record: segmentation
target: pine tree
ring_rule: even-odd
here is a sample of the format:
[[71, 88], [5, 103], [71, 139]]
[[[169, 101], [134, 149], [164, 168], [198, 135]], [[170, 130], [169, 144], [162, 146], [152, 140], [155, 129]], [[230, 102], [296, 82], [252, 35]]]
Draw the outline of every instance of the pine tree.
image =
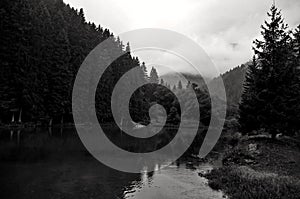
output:
[[[298, 66], [299, 66], [300, 64], [300, 23], [295, 30], [293, 34], [293, 48], [296, 61]], [[296, 68], [299, 69], [300, 69], [299, 67]]]
[[173, 91], [175, 91], [177, 89], [175, 84], [173, 87]]
[[147, 69], [144, 61], [141, 66], [142, 72], [143, 70], [143, 75], [146, 81], [147, 79], [148, 81], [148, 74]]
[[244, 87], [245, 87], [245, 91], [242, 97], [242, 101], [240, 105], [240, 116], [239, 120], [241, 125], [241, 130], [245, 132], [262, 128], [271, 134], [274, 139], [277, 133], [290, 133], [295, 131], [292, 117], [294, 116], [293, 112], [289, 107], [291, 101], [295, 103], [295, 92], [294, 85], [295, 73], [293, 73], [294, 68], [293, 64], [290, 31], [287, 30], [288, 26], [285, 24], [280, 11], [273, 4], [268, 15], [270, 22], [265, 21], [265, 25], [261, 25], [263, 40], [254, 40], [254, 52], [257, 58], [257, 65], [255, 60], [248, 72]]
[[153, 83], [157, 83], [158, 85], [159, 81], [159, 77], [157, 72], [155, 68], [153, 66], [150, 73], [150, 82]]
[[300, 23], [295, 30], [293, 34], [292, 49], [293, 47], [293, 62], [291, 70], [291, 73], [294, 74], [291, 78], [292, 85], [292, 89], [289, 89], [290, 93], [289, 97], [290, 99], [288, 105], [291, 115], [289, 119], [291, 119], [292, 123], [291, 125], [295, 130], [296, 131], [300, 129]]
[[126, 47], [125, 51], [129, 53], [131, 52], [131, 50], [129, 42], [128, 41]]
[[258, 104], [257, 95], [256, 89], [257, 87], [256, 83], [258, 82], [258, 67], [255, 56], [253, 56], [253, 60], [251, 64], [248, 67], [248, 69], [246, 75], [244, 86], [244, 90], [241, 99], [242, 97], [241, 103], [239, 108], [240, 110], [240, 115], [239, 122], [242, 128], [241, 130], [244, 132], [250, 132], [251, 130], [258, 129], [259, 127], [258, 123], [259, 125], [258, 119], [256, 113]]
[[182, 89], [182, 84], [181, 80], [179, 80], [177, 88], [180, 89]]

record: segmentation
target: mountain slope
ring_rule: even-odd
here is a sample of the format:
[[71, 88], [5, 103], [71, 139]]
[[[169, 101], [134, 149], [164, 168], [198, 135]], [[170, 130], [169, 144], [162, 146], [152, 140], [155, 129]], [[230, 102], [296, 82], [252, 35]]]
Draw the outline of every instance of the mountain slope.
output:
[[186, 73], [180, 74], [183, 76], [180, 76], [175, 74], [167, 73], [169, 74], [165, 74], [161, 76], [160, 75], [160, 79], [163, 79], [165, 83], [169, 84], [171, 87], [172, 89], [174, 85], [178, 86], [178, 82], [181, 81], [184, 89], [185, 88], [186, 88], [189, 80], [191, 82], [189, 83], [194, 83], [198, 85], [200, 87], [203, 85], [205, 85], [204, 78], [208, 83], [211, 79], [210, 78], [199, 76], [201, 75], [197, 75]]
[[215, 78], [210, 82], [210, 86], [212, 86], [216, 91], [220, 90], [217, 85], [217, 81], [221, 78], [222, 78], [226, 92], [227, 102], [228, 106], [233, 107], [237, 107], [240, 101], [241, 96], [243, 91], [243, 85], [245, 78], [247, 70], [247, 66], [251, 63], [249, 62], [247, 63], [232, 69], [216, 78]]

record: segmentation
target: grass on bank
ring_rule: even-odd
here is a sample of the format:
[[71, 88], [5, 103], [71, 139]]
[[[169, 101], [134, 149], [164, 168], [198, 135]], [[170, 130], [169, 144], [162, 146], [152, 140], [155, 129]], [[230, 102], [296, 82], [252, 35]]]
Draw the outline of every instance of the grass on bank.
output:
[[[252, 198], [281, 199], [300, 198], [300, 139], [299, 138], [284, 137], [274, 140], [262, 137], [252, 137], [243, 136], [237, 139], [231, 135], [231, 139], [223, 139], [222, 145], [230, 145], [224, 154], [222, 167], [214, 169], [209, 173], [204, 175], [209, 181], [209, 186], [217, 190], [222, 190], [229, 198], [248, 199]], [[232, 140], [235, 140], [234, 144], [230, 144]], [[256, 149], [250, 149], [254, 147]]]
[[221, 189], [229, 198], [246, 199], [260, 198], [261, 199], [298, 199], [300, 195], [300, 181], [295, 178], [288, 176], [279, 176], [274, 173], [259, 172], [252, 169], [246, 166], [231, 166], [227, 167], [224, 167], [217, 169], [212, 170], [212, 172], [205, 175], [205, 177], [209, 179], [209, 186], [214, 189], [219, 190]]

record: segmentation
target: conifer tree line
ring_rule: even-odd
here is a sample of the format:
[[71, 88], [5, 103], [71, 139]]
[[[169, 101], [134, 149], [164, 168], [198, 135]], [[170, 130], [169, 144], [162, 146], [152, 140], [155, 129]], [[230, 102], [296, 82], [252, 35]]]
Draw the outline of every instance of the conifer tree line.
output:
[[[140, 62], [138, 58], [131, 55], [129, 42], [125, 45], [107, 29], [86, 20], [82, 9], [78, 10], [67, 5], [61, 0], [17, 0], [13, 1], [1, 0], [0, 15], [1, 19], [0, 26], [0, 118], [0, 123], [8, 123], [12, 121], [33, 122], [44, 120], [58, 122], [72, 122], [72, 88], [78, 70], [84, 59], [95, 46], [110, 37], [114, 39], [114, 46], [106, 50], [107, 57], [117, 52], [127, 52], [112, 64], [101, 81], [96, 94], [96, 105], [97, 115], [105, 122], [111, 122], [111, 116], [107, 109], [110, 105], [107, 95], [124, 72], [139, 65], [140, 71], [131, 78], [128, 83], [139, 81], [163, 85], [174, 92], [185, 97], [185, 104], [181, 105], [184, 112], [180, 112], [174, 100], [165, 90], [158, 87], [146, 90], [140, 89], [135, 93], [131, 101], [130, 107], [134, 113], [135, 121], [143, 123], [149, 119], [147, 115], [149, 104], [153, 103], [155, 97], [168, 104], [167, 109], [174, 123], [178, 122], [181, 114], [187, 114], [192, 121], [194, 105], [189, 103], [189, 98], [191, 91], [196, 93], [202, 114], [201, 122], [205, 125], [209, 125], [210, 111], [210, 97], [205, 89], [201, 89], [194, 83], [189, 82], [184, 89], [181, 81], [172, 87], [159, 77], [157, 70], [153, 67], [148, 75], [146, 64]], [[239, 110], [239, 120], [241, 131], [246, 133], [256, 130], [263, 129], [275, 136], [278, 132], [291, 135], [300, 130], [300, 87], [299, 83], [300, 71], [300, 25], [294, 30], [289, 30], [283, 19], [280, 11], [273, 5], [268, 15], [269, 19], [262, 27], [263, 40], [254, 40], [254, 55], [253, 62], [249, 65]]]
[[[43, 119], [61, 121], [64, 119], [71, 122], [72, 118], [71, 101], [72, 89], [76, 74], [80, 66], [84, 59], [93, 48], [101, 42], [110, 37], [114, 39], [114, 46], [107, 50], [107, 56], [117, 52], [128, 52], [114, 63], [106, 79], [107, 91], [111, 82], [117, 78], [118, 74], [122, 74], [122, 67], [126, 70], [140, 65], [138, 58], [131, 56], [129, 43], [125, 46], [120, 39], [115, 37], [110, 31], [94, 24], [86, 21], [83, 10], [78, 10], [67, 5], [61, 0], [17, 0], [13, 1], [3, 0], [1, 3], [0, 16], [1, 20], [0, 29], [0, 61], [1, 65], [0, 70], [0, 122], [7, 123], [13, 120], [23, 122], [35, 122]], [[141, 71], [135, 78], [140, 79], [145, 79], [147, 75], [145, 64], [142, 64]], [[100, 97], [95, 101], [101, 101]]]
[[[97, 115], [101, 122], [112, 122], [112, 116], [108, 109], [111, 102], [108, 96], [114, 88], [116, 83], [124, 73], [134, 67], [139, 66], [140, 71], [130, 78], [129, 82], [159, 83], [159, 76], [157, 70], [153, 66], [148, 76], [146, 64], [140, 62], [138, 58], [131, 55], [129, 42], [125, 46], [120, 38], [116, 37], [108, 30], [86, 21], [83, 9], [78, 10], [67, 5], [61, 0], [19, 0], [13, 1], [3, 0], [1, 3], [0, 18], [1, 16], [0, 43], [0, 122], [7, 123], [13, 121], [24, 122], [51, 121], [51, 123], [72, 122], [72, 88], [78, 70], [84, 59], [94, 47], [109, 37], [113, 39], [115, 45], [105, 50], [108, 57], [115, 53], [124, 52], [125, 54], [112, 63], [101, 79], [97, 88], [96, 97], [96, 105]], [[146, 92], [143, 88], [135, 92], [129, 108], [134, 112], [134, 118], [136, 122], [148, 122], [148, 107], [153, 101], [155, 97], [166, 101], [168, 112], [173, 115], [174, 121], [178, 121], [179, 115], [179, 107], [175, 107], [175, 102], [164, 89], [154, 87]], [[178, 82], [177, 88], [182, 88], [182, 83]], [[163, 85], [170, 89], [170, 85]]]
[[280, 133], [287, 135], [293, 135], [300, 130], [300, 39], [300, 25], [293, 31], [289, 30], [288, 25], [285, 23], [280, 10], [273, 4], [268, 14], [268, 19], [261, 27], [262, 40], [254, 40], [253, 45], [254, 55], [252, 64], [249, 65], [244, 86], [244, 90], [239, 108], [240, 112], [239, 122], [243, 133], [249, 133], [254, 130], [257, 131], [262, 129], [271, 134], [273, 138]]

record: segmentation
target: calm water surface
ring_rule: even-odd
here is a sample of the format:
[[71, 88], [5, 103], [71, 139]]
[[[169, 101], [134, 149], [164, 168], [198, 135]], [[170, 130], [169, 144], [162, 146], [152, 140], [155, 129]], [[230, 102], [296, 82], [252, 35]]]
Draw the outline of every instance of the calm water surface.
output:
[[53, 198], [78, 198], [99, 199], [106, 198], [110, 199], [114, 198], [135, 199], [150, 199], [155, 198], [160, 199], [211, 198], [222, 198], [223, 194], [209, 188], [206, 179], [198, 176], [199, 172], [210, 170], [211, 166], [209, 164], [185, 162], [177, 162], [163, 169], [158, 164], [153, 172], [144, 172], [141, 174], [132, 174], [120, 172], [107, 167], [96, 160], [86, 151], [73, 128], [55, 128], [51, 129], [30, 129], [18, 131], [0, 130], [0, 198], [28, 198], [32, 199], [39, 198], [48, 199]]

